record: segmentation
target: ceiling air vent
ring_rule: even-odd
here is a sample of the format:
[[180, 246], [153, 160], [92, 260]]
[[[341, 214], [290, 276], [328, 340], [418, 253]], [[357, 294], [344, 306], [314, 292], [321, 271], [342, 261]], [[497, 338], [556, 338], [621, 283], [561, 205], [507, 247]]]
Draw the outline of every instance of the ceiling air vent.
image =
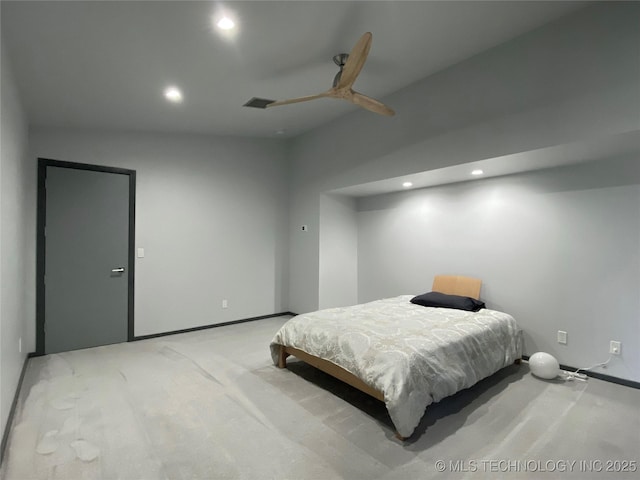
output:
[[263, 98], [253, 97], [242, 106], [249, 107], [265, 109], [269, 104], [276, 102], [273, 100], [265, 99]]

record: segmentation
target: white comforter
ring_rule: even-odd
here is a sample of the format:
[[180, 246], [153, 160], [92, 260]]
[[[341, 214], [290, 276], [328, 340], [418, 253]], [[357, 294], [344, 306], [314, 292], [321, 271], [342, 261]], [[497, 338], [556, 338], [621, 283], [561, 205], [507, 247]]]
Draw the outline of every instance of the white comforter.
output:
[[472, 385], [515, 361], [521, 354], [521, 333], [511, 315], [485, 308], [476, 313], [458, 310], [418, 306], [410, 303], [411, 294], [349, 307], [326, 309], [294, 317], [277, 332], [271, 344], [272, 360], [277, 365], [279, 345], [294, 347], [338, 365], [361, 379], [370, 386], [384, 393], [385, 403], [399, 435], [409, 437], [418, 424], [427, 406]]

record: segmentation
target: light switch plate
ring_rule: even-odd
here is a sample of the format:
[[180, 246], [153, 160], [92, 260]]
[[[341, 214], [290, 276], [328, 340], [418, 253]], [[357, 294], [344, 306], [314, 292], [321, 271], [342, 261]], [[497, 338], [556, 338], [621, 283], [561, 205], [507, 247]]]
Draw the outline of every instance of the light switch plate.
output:
[[144, 258], [145, 255], [144, 248], [141, 247], [137, 249], [137, 257], [140, 258]]

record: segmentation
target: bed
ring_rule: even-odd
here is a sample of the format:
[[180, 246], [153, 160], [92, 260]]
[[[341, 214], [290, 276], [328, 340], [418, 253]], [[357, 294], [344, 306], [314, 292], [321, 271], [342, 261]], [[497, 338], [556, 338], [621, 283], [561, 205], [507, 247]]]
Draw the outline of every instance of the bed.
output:
[[353, 306], [327, 309], [296, 316], [288, 321], [275, 335], [270, 346], [272, 360], [279, 368], [286, 368], [286, 358], [291, 355], [337, 378], [385, 403], [398, 437], [403, 440], [409, 437], [419, 423], [427, 406], [470, 386], [511, 364], [518, 363], [521, 356], [521, 332], [512, 316], [499, 311], [483, 308], [484, 304], [478, 301], [481, 285], [481, 280], [461, 276], [441, 275], [435, 277], [432, 290], [443, 297], [464, 298], [480, 306], [478, 311], [474, 311], [418, 305], [412, 302], [419, 298], [412, 295], [403, 295]]

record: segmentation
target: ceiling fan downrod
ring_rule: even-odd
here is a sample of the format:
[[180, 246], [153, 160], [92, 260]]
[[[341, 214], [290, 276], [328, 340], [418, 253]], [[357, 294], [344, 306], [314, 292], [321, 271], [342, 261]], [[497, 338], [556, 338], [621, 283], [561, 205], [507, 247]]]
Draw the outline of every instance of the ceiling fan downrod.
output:
[[335, 64], [339, 66], [339, 72], [335, 75], [332, 86], [335, 88], [338, 84], [340, 80], [342, 74], [343, 68], [350, 54], [342, 53], [333, 56], [333, 60]]

